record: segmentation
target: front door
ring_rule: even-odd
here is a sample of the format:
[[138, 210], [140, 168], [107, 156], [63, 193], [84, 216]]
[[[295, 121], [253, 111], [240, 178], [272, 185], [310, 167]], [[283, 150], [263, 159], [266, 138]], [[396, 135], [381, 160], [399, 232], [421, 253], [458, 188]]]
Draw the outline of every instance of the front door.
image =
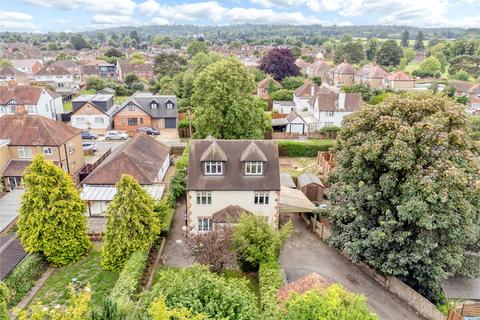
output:
[[10, 190], [13, 190], [17, 188], [21, 187], [21, 177], [9, 177], [9, 184]]

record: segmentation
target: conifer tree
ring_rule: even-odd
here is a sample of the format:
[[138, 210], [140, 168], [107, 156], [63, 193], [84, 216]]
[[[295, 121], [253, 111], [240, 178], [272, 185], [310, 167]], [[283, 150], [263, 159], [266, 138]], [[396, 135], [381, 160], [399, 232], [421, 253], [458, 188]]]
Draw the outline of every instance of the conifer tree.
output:
[[87, 232], [85, 210], [85, 204], [81, 199], [72, 179], [66, 172], [52, 162], [45, 160], [42, 155], [36, 155], [24, 174], [23, 181], [27, 189], [23, 196], [18, 223], [18, 232], [22, 244], [25, 250], [30, 253], [37, 252], [42, 253], [53, 266], [61, 266], [75, 262], [90, 250], [91, 244], [86, 234]]
[[159, 216], [154, 210], [154, 201], [151, 197], [138, 183], [135, 179], [124, 174], [116, 186], [117, 191], [106, 212], [107, 218], [107, 222], [105, 234], [105, 242], [102, 254], [102, 267], [107, 270], [120, 271], [126, 261], [134, 251], [148, 249], [159, 233], [161, 228], [161, 222]]

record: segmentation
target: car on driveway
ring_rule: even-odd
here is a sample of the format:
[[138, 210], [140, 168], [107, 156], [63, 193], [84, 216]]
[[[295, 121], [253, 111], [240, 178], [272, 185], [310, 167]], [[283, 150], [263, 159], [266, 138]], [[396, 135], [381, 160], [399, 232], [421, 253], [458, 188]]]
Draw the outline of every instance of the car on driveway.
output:
[[119, 131], [107, 131], [105, 137], [106, 140], [127, 140], [129, 137], [130, 136], [126, 133]]
[[98, 138], [98, 135], [94, 133], [92, 133], [89, 131], [82, 131], [81, 133], [82, 139], [87, 140], [94, 140]]
[[82, 143], [83, 151], [91, 151], [89, 150], [96, 151], [97, 149], [97, 145], [93, 142], [84, 142]]
[[149, 127], [141, 127], [136, 130], [139, 132], [143, 132], [147, 134], [148, 135], [160, 135], [160, 134], [159, 130]]

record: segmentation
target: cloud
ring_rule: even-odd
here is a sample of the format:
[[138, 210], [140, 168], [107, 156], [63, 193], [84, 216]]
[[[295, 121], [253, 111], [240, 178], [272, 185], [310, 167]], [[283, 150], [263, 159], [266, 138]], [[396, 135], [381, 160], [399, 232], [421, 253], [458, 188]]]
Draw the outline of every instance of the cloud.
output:
[[91, 20], [93, 24], [94, 24], [100, 27], [126, 26], [133, 26], [141, 24], [139, 22], [132, 19], [132, 17], [128, 16], [115, 15], [111, 15], [97, 14], [99, 15], [94, 15]]
[[271, 24], [321, 24], [321, 21], [313, 17], [305, 17], [302, 13], [298, 12], [276, 12], [270, 9], [242, 8], [233, 8], [228, 10], [225, 14], [225, 18], [232, 23], [248, 23]]
[[0, 30], [9, 31], [28, 31], [30, 32], [35, 31], [39, 31], [33, 22], [33, 17], [30, 15], [25, 13], [13, 11], [0, 11]]
[[131, 0], [109, 0], [108, 2], [104, 2], [96, 0], [26, 0], [22, 0], [23, 3], [49, 8], [63, 10], [74, 10], [83, 9], [92, 12], [100, 14], [113, 14], [124, 15], [131, 14], [134, 10], [136, 6], [135, 2]]
[[163, 5], [154, 0], [149, 0], [142, 3], [138, 6], [140, 13], [148, 15], [154, 15], [171, 20], [185, 20], [189, 21], [206, 19], [216, 22], [222, 20], [222, 15], [227, 10], [216, 1], [211, 1], [191, 3], [186, 3], [171, 5]]
[[48, 21], [55, 24], [66, 24], [70, 21], [66, 19], [61, 19], [61, 18], [59, 19], [49, 19]]
[[168, 25], [169, 23], [169, 21], [167, 19], [159, 17], [156, 17], [152, 19], [152, 23], [156, 25]]

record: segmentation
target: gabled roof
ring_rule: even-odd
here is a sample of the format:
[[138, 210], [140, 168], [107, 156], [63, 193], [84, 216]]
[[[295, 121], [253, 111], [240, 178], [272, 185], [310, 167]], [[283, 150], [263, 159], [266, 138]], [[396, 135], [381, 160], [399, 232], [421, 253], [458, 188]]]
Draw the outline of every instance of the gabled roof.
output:
[[457, 80], [452, 80], [448, 83], [455, 87], [457, 91], [466, 92], [470, 93], [471, 92], [470, 89], [476, 84], [473, 82]]
[[11, 59], [10, 61], [15, 68], [30, 68], [36, 63], [41, 63], [39, 60], [35, 59]]
[[256, 145], [255, 141], [251, 141], [250, 143], [243, 151], [239, 160], [243, 162], [248, 161], [253, 161], [266, 162], [267, 160], [266, 156], [265, 155], [260, 148]]
[[322, 70], [326, 71], [330, 70], [331, 66], [323, 60], [317, 60], [308, 67], [309, 69]]
[[270, 81], [272, 81], [274, 87], [280, 88], [282, 87], [280, 83], [271, 77], [268, 77], [258, 82], [257, 83], [257, 88], [261, 88], [268, 89]]
[[81, 130], [60, 122], [38, 115], [6, 115], [0, 118], [0, 139], [10, 139], [10, 145], [17, 146], [57, 146], [61, 145], [67, 141], [80, 134]]
[[94, 65], [80, 65], [79, 69], [80, 73], [80, 74], [85, 75], [96, 75], [94, 76], [98, 75], [98, 67]]
[[277, 291], [277, 296], [280, 301], [284, 301], [288, 299], [291, 293], [294, 292], [297, 294], [301, 294], [313, 289], [320, 290], [326, 289], [334, 283], [330, 280], [325, 278], [316, 273], [311, 273], [294, 281], [284, 286]]
[[321, 181], [317, 176], [312, 173], [308, 172], [304, 173], [303, 173], [297, 177], [297, 184], [299, 188], [301, 188], [305, 186], [310, 184], [314, 184], [324, 187], [323, 183]]
[[312, 96], [312, 86], [314, 89], [314, 94], [318, 89], [319, 87], [314, 83], [311, 81], [306, 81], [305, 83], [294, 91], [295, 96], [307, 98]]
[[146, 185], [152, 184], [156, 182], [156, 178], [165, 160], [169, 155], [170, 148], [153, 138], [144, 133], [140, 133], [128, 141], [111, 155], [85, 179], [80, 183], [83, 185], [113, 185], [117, 183], [123, 174], [127, 174], [133, 177], [139, 184]]
[[333, 72], [339, 74], [355, 74], [355, 70], [354, 67], [347, 62], [346, 61], [336, 66], [332, 71]]
[[221, 147], [216, 143], [215, 139], [208, 139], [213, 141], [212, 142], [208, 148], [206, 149], [202, 155], [200, 160], [203, 162], [204, 161], [227, 161], [227, 157], [225, 153]]
[[52, 66], [56, 67], [67, 68], [77, 68], [80, 66], [74, 62], [70, 60], [60, 60], [53, 63]]
[[[119, 112], [129, 105], [129, 104], [133, 104], [141, 109], [154, 118], [176, 118], [178, 115], [177, 104], [177, 100], [176, 96], [172, 95], [155, 95], [151, 93], [145, 92], [136, 92], [123, 103], [122, 104], [115, 113], [115, 114]], [[167, 109], [166, 107], [167, 102], [173, 102], [173, 109]], [[150, 105], [152, 102], [156, 102], [158, 106], [157, 109], [152, 109]]]
[[470, 89], [470, 93], [476, 94], [480, 94], [480, 84], [477, 84], [473, 85]]
[[17, 101], [22, 104], [27, 104], [36, 105], [44, 89], [42, 87], [30, 86], [6, 86], [4, 87], [0, 87], [0, 105], [6, 104], [13, 99]]
[[77, 111], [81, 109], [85, 106], [92, 107], [100, 111], [106, 115], [109, 115], [108, 111], [115, 107], [113, 105], [109, 110], [105, 110], [102, 108], [93, 103], [89, 102], [85, 102], [74, 110], [72, 111], [72, 115], [74, 115]]
[[253, 213], [237, 205], [230, 205], [226, 207], [214, 213], [213, 213], [212, 217], [214, 222], [217, 223], [237, 223], [242, 215], [248, 214], [249, 215], [253, 215]]
[[281, 181], [281, 185], [285, 187], [292, 188], [296, 189], [296, 186], [290, 174], [291, 173], [285, 172], [283, 173], [281, 173], [280, 177]]
[[295, 60], [295, 64], [298, 68], [303, 69], [304, 69], [310, 66], [310, 64], [306, 62], [306, 61], [301, 58], [299, 58]]
[[[210, 191], [220, 190], [229, 191], [267, 191], [280, 190], [279, 162], [278, 161], [278, 147], [276, 141], [272, 140], [254, 140], [255, 144], [266, 157], [266, 161], [263, 165], [264, 175], [254, 176], [246, 176], [244, 173], [244, 167], [241, 158], [244, 151], [250, 144], [253, 140], [193, 140], [190, 147], [188, 172], [187, 181], [187, 190]], [[224, 165], [223, 175], [209, 176], [203, 174], [201, 157], [214, 141], [224, 151], [228, 158]]]
[[370, 64], [363, 66], [363, 68], [357, 72], [357, 75], [368, 78], [374, 78], [381, 79], [385, 78], [388, 74], [386, 71], [379, 66], [377, 65], [373, 65]]
[[401, 71], [398, 71], [394, 73], [387, 76], [387, 80], [394, 81], [413, 81], [414, 79], [405, 73]]
[[27, 76], [29, 75], [12, 67], [5, 66], [7, 67], [0, 67], [0, 75], [3, 76], [17, 76], [22, 75]]
[[51, 65], [53, 66], [45, 66], [36, 73], [35, 76], [39, 76], [54, 75], [71, 75], [71, 73], [63, 67], [55, 66]]

